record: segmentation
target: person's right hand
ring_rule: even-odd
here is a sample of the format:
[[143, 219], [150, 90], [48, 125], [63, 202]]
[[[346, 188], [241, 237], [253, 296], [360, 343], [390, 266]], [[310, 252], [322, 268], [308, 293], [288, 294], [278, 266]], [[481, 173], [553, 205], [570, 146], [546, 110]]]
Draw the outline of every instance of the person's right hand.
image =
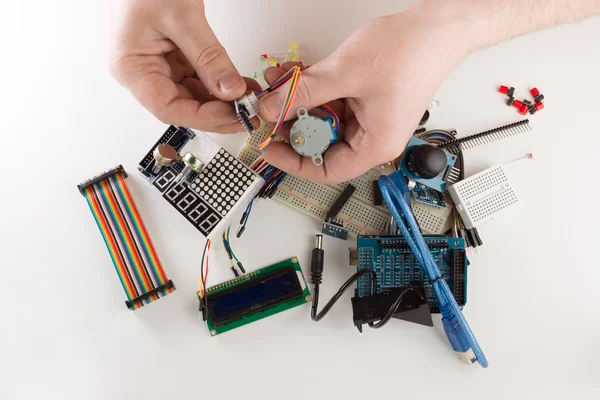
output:
[[139, 102], [163, 122], [212, 132], [227, 133], [240, 132], [242, 128], [231, 105], [226, 102], [243, 96], [247, 89], [257, 91], [261, 88], [253, 79], [241, 77], [211, 29], [205, 17], [203, 1], [159, 0], [121, 0], [118, 12], [111, 66], [111, 73], [120, 84], [129, 89]]
[[[459, 34], [434, 17], [434, 12], [424, 8], [426, 4], [420, 4], [396, 15], [375, 19], [350, 36], [333, 54], [302, 72], [287, 119], [295, 119], [297, 107], [305, 107], [309, 110], [326, 103], [337, 112], [341, 122], [337, 139], [323, 155], [323, 165], [315, 166], [310, 158], [300, 156], [286, 142], [272, 142], [264, 152], [265, 161], [295, 176], [318, 182], [335, 183], [355, 178], [375, 166], [392, 160], [401, 154], [438, 87], [452, 67], [469, 51], [465, 41], [456, 40]], [[281, 112], [283, 100], [289, 90], [289, 82], [260, 99], [260, 116], [267, 122], [276, 121]], [[271, 68], [265, 72], [265, 78], [271, 84], [294, 65], [288, 63], [281, 68]], [[280, 131], [282, 138], [289, 139], [289, 122]]]

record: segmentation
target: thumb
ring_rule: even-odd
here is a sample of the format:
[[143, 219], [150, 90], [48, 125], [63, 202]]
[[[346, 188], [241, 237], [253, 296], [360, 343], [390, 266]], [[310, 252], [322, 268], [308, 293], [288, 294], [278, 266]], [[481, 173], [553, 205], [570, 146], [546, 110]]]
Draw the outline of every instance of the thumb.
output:
[[226, 51], [220, 43], [203, 15], [188, 15], [179, 21], [170, 34], [170, 38], [181, 50], [195, 70], [200, 80], [209, 92], [219, 99], [225, 101], [237, 99], [246, 93], [246, 83], [233, 64]]
[[[329, 58], [311, 66], [310, 68], [302, 72], [299, 78], [296, 91], [287, 119], [295, 118], [296, 110], [300, 107], [304, 107], [309, 110], [337, 99], [347, 97], [346, 92], [347, 85], [343, 84], [340, 71], [334, 68], [334, 64]], [[268, 122], [276, 122], [280, 116], [283, 105], [288, 95], [291, 82], [287, 82], [276, 90], [260, 99], [259, 106], [259, 111], [261, 118]]]

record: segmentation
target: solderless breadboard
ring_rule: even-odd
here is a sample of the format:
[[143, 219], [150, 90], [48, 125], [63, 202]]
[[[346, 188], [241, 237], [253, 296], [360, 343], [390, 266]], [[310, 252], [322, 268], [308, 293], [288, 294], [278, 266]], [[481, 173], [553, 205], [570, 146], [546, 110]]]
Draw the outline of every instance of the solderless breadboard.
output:
[[453, 206], [446, 201], [447, 206], [443, 207], [434, 205], [429, 205], [417, 202], [414, 198], [411, 198], [411, 204], [413, 213], [423, 233], [436, 234], [442, 234], [448, 231], [451, 227], [452, 220], [451, 215]]
[[[280, 185], [273, 198], [295, 209], [320, 220], [324, 220], [327, 212], [331, 207], [339, 195], [349, 183], [355, 186], [356, 190], [347, 203], [336, 217], [343, 222], [345, 228], [354, 235], [363, 234], [378, 234], [383, 232], [390, 218], [389, 212], [385, 206], [374, 206], [373, 183], [380, 175], [386, 175], [395, 171], [391, 162], [374, 168], [358, 178], [340, 184], [328, 185], [313, 182], [288, 175]], [[252, 134], [249, 135], [237, 157], [247, 165], [252, 164], [261, 154], [258, 145], [270, 131], [270, 127], [264, 124]]]
[[479, 173], [457, 183], [449, 187], [448, 190], [467, 228], [471, 228], [476, 227], [493, 218], [510, 207], [518, 203], [518, 199], [511, 185], [508, 177], [506, 173], [504, 165], [500, 165], [485, 170]]

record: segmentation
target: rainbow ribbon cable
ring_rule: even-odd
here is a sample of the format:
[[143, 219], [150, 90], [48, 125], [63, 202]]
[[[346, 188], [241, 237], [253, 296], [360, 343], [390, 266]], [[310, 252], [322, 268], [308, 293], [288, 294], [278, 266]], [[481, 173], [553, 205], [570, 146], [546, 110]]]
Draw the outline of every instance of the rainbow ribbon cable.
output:
[[111, 258], [127, 297], [126, 305], [130, 310], [135, 310], [173, 292], [175, 287], [172, 281], [167, 278], [142, 219], [125, 181], [127, 175], [122, 166], [119, 166], [92, 178], [78, 185], [78, 189], [86, 199], [107, 247]]

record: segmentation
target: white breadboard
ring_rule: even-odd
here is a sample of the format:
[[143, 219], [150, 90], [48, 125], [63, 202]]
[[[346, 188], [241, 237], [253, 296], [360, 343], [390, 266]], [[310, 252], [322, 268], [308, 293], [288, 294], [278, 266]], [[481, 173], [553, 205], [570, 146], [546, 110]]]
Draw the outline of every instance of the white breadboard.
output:
[[441, 207], [434, 205], [429, 205], [418, 202], [411, 197], [412, 210], [422, 232], [428, 234], [442, 234], [446, 232], [451, 228], [452, 218], [452, 205], [446, 201], [447, 205], [446, 207]]
[[[373, 195], [373, 181], [377, 180], [380, 175], [386, 175], [395, 171], [392, 163], [373, 168], [358, 178], [339, 184], [327, 185], [309, 181], [288, 175], [280, 185], [273, 198], [295, 209], [323, 222], [327, 212], [348, 183], [355, 186], [356, 190], [336, 218], [342, 220], [345, 228], [352, 234], [378, 234], [383, 233], [390, 219], [390, 214], [385, 206], [375, 206]], [[423, 205], [413, 205], [416, 218], [425, 233], [444, 233], [450, 225], [450, 214], [451, 208], [445, 208]], [[270, 131], [270, 127], [264, 124], [249, 137], [237, 157], [249, 166], [261, 155], [258, 145]]]
[[518, 203], [518, 199], [507, 176], [504, 165], [492, 167], [450, 186], [448, 190], [467, 228], [469, 229], [476, 227], [489, 220], [494, 218], [502, 212]]

